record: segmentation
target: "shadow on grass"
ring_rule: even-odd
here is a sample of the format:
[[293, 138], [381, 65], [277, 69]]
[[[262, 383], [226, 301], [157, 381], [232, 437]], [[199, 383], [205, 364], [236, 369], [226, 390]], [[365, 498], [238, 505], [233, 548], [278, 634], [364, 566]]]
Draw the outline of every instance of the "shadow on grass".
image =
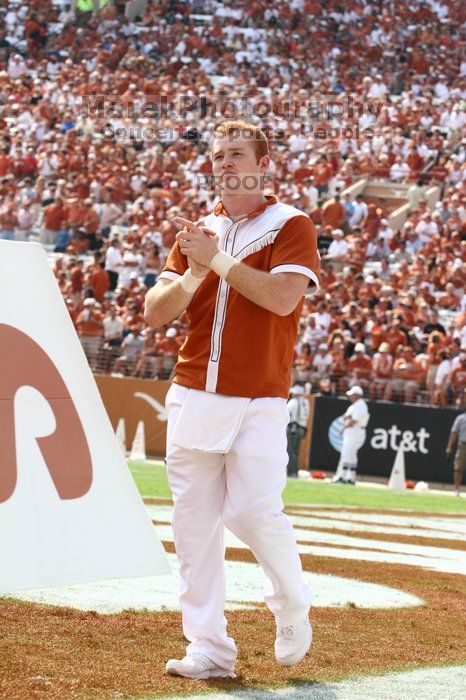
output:
[[239, 674], [235, 679], [212, 679], [203, 681], [198, 693], [185, 695], [178, 693], [173, 696], [145, 696], [136, 700], [174, 700], [178, 698], [186, 700], [203, 697], [207, 700], [228, 700], [236, 698], [240, 700], [275, 700], [282, 698], [289, 700], [338, 700], [338, 695], [334, 688], [326, 683], [290, 678], [286, 685], [281, 685], [275, 690], [270, 688], [264, 689], [251, 685], [250, 680]]

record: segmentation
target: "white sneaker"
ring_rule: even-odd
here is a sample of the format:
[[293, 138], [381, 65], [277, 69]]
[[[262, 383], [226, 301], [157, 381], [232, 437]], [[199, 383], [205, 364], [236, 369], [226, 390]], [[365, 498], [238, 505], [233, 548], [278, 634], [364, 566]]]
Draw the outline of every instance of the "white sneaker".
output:
[[170, 675], [180, 676], [192, 679], [206, 679], [214, 677], [227, 677], [236, 678], [234, 672], [223, 669], [213, 662], [210, 658], [200, 653], [193, 653], [185, 656], [182, 660], [174, 659], [170, 659], [166, 665], [166, 672]]
[[300, 662], [304, 657], [308, 651], [312, 643], [312, 628], [308, 617], [300, 623], [285, 626], [281, 625], [277, 626], [277, 633], [275, 643], [275, 655], [278, 663], [284, 666], [292, 666]]

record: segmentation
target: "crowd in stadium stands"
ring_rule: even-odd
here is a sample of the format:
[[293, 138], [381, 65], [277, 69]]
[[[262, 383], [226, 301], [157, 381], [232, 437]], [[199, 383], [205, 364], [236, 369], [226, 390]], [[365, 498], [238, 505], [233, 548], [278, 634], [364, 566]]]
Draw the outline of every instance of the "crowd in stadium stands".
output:
[[[122, 13], [124, 3], [102, 4], [100, 13], [75, 12], [62, 0], [31, 0], [27, 3], [0, 0], [0, 239], [41, 241], [48, 252], [59, 286], [93, 370], [140, 377], [169, 378], [186, 333], [185, 316], [158, 330], [147, 329], [143, 319], [144, 294], [156, 281], [177, 232], [173, 217], [179, 214], [196, 221], [208, 212], [217, 199], [210, 175], [209, 149], [215, 125], [225, 117], [247, 116], [268, 130], [272, 162], [268, 192], [308, 213], [316, 225], [323, 266], [320, 292], [305, 299], [292, 378], [313, 390], [338, 395], [356, 383], [372, 398], [443, 405], [458, 402], [466, 389], [466, 151], [462, 138], [466, 121], [466, 67], [463, 30], [464, 6], [460, 0], [326, 1], [311, 0], [232, 2], [162, 0], [148, 3], [141, 16], [129, 21]], [[369, 202], [344, 190], [365, 176], [407, 184], [408, 219], [392, 230], [385, 202]], [[441, 189], [437, 203], [428, 206], [426, 190], [434, 184]]]

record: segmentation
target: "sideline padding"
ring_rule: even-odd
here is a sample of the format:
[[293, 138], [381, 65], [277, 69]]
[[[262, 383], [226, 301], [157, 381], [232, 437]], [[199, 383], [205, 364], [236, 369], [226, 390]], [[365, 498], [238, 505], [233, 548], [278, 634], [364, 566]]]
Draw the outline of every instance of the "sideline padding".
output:
[[0, 591], [9, 591], [118, 578], [169, 573], [168, 560], [151, 524], [119, 447], [80, 343], [42, 247], [37, 244], [0, 241], [0, 355], [2, 359], [0, 378], [0, 551]]

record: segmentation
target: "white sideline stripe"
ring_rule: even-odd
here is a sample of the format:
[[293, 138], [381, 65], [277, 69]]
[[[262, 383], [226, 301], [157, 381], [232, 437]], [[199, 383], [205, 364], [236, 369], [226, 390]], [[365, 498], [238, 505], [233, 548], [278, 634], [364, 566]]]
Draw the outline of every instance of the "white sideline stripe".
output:
[[312, 517], [296, 516], [292, 515], [292, 521], [298, 526], [303, 525], [329, 528], [346, 531], [350, 530], [360, 532], [401, 535], [429, 538], [440, 538], [460, 541], [464, 541], [465, 535], [461, 533], [441, 531], [433, 529], [414, 529], [414, 528], [364, 524], [356, 522], [328, 519], [323, 520], [316, 516]]
[[[463, 543], [465, 536], [460, 533], [454, 532], [445, 532], [431, 529], [421, 530], [417, 530], [407, 527], [393, 527], [375, 524], [369, 525], [363, 525], [359, 523], [348, 522], [343, 520], [320, 519], [318, 515], [314, 516], [289, 515], [296, 527], [303, 525], [319, 527], [332, 528], [335, 530], [352, 530], [356, 532], [375, 532], [385, 535], [407, 535], [410, 537], [421, 537], [434, 539], [438, 537], [448, 540], [457, 540]], [[151, 513], [151, 517], [157, 520], [167, 523], [171, 523], [171, 518], [163, 515], [166, 513], [171, 513], [172, 506], [155, 506], [155, 510]], [[152, 506], [145, 506], [148, 510]]]
[[[287, 685], [286, 688], [258, 690], [232, 690], [227, 693], [201, 694], [184, 696], [183, 700], [257, 700], [323, 700], [450, 700], [458, 700], [463, 697], [466, 684], [466, 666], [429, 667], [413, 671], [390, 673], [385, 675], [365, 676], [358, 676], [338, 682], [303, 684], [296, 686]], [[178, 700], [179, 696], [158, 696], [156, 700]], [[153, 700], [149, 696], [145, 700]]]
[[[397, 525], [409, 527], [419, 527], [427, 529], [435, 529], [441, 531], [457, 532], [466, 535], [466, 519], [447, 519], [440, 517], [436, 517], [422, 518], [422, 516], [402, 516], [383, 514], [367, 514], [362, 512], [354, 513], [336, 513], [330, 510], [321, 510], [318, 516], [326, 520], [347, 521], [359, 521], [381, 525]], [[294, 511], [300, 511], [304, 517], [308, 511], [304, 508], [300, 507], [291, 506]]]
[[[321, 544], [299, 544], [300, 553], [348, 559], [419, 566], [427, 569], [450, 573], [466, 574], [466, 552], [440, 547], [434, 547], [368, 539], [337, 534], [304, 530], [295, 526], [296, 538], [305, 542], [317, 542]], [[147, 505], [146, 507], [152, 519], [166, 524], [155, 526], [159, 538], [165, 541], [173, 542], [173, 532], [170, 524], [172, 510], [172, 506], [159, 506]], [[226, 529], [226, 547], [248, 549], [244, 543]], [[325, 547], [326, 544], [351, 546], [355, 549], [340, 549], [336, 547]], [[291, 516], [292, 521], [295, 522], [295, 517]], [[301, 521], [307, 519], [299, 516]]]

